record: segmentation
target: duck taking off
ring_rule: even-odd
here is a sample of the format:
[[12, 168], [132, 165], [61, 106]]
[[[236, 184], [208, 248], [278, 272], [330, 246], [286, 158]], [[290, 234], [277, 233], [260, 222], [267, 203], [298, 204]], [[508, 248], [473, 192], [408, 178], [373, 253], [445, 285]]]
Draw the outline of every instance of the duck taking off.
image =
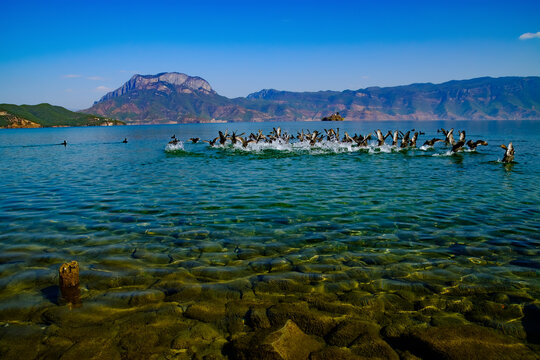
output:
[[410, 146], [412, 147], [416, 147], [417, 140], [419, 133], [417, 132], [415, 132], [412, 137], [410, 141]]
[[448, 131], [447, 131], [443, 128], [439, 129], [444, 133], [445, 137], [446, 137], [444, 141], [446, 145], [455, 145], [455, 140], [453, 134], [454, 129], [453, 128]]
[[463, 146], [465, 145], [465, 131], [460, 131], [459, 134], [460, 136], [459, 141], [454, 144], [453, 144], [451, 152], [453, 153], [463, 150]]
[[194, 138], [190, 138], [189, 140], [193, 142], [191, 143], [196, 143], [201, 139], [197, 137]]
[[430, 146], [430, 147], [434, 146], [435, 143], [440, 142], [444, 142], [444, 140], [436, 138], [434, 138], [430, 140], [426, 140], [423, 145], [424, 146]]
[[472, 140], [468, 140], [466, 144], [467, 144], [470, 150], [476, 150], [476, 147], [480, 145], [485, 146], [489, 145], [488, 144], [486, 141], [482, 140], [478, 140], [474, 142]]
[[510, 142], [508, 146], [504, 145], [501, 145], [500, 147], [506, 150], [502, 161], [504, 163], [510, 163], [514, 161], [514, 157], [515, 151], [512, 142]]
[[386, 137], [387, 137], [392, 133], [388, 132], [385, 137], [384, 135], [383, 135], [380, 129], [376, 130], [376, 132], [377, 137], [378, 141], [377, 147], [378, 146], [382, 146], [385, 142]]

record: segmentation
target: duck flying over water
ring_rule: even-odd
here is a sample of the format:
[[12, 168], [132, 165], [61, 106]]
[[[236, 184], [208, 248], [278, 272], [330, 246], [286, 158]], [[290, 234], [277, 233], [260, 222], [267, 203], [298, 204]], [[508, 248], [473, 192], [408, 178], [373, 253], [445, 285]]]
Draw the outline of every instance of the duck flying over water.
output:
[[506, 150], [502, 161], [504, 163], [510, 163], [514, 161], [514, 157], [515, 151], [512, 142], [510, 142], [508, 146], [504, 145], [501, 145], [500, 147]]
[[467, 144], [470, 150], [476, 150], [477, 146], [481, 145], [483, 146], [487, 146], [488, 144], [486, 141], [482, 140], [478, 140], [474, 142], [472, 140], [468, 140], [466, 144]]
[[430, 146], [430, 147], [434, 146], [435, 143], [440, 142], [444, 142], [444, 140], [436, 138], [434, 138], [430, 140], [426, 140], [423, 145], [424, 146]]
[[203, 140], [203, 142], [205, 142], [209, 144], [209, 145], [213, 147], [218, 139], [220, 138], [218, 137], [214, 138], [215, 139], [208, 141], [210, 140]]
[[196, 143], [201, 139], [197, 137], [196, 138], [192, 138], [188, 139], [193, 142], [191, 143]]

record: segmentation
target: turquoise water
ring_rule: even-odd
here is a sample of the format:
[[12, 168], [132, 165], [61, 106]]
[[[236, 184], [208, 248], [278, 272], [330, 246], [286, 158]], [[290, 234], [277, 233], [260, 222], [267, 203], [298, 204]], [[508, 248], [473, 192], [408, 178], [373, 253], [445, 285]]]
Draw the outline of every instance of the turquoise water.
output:
[[[99, 347], [106, 358], [147, 358], [151, 354], [168, 358], [239, 357], [238, 339], [282, 326], [287, 318], [295, 320], [301, 330], [319, 341], [328, 352], [338, 347], [358, 356], [368, 356], [358, 336], [348, 342], [334, 340], [341, 325], [351, 321], [364, 321], [376, 328], [377, 354], [387, 358], [413, 356], [422, 357], [454, 351], [425, 342], [419, 332], [466, 325], [531, 351], [538, 350], [540, 281], [540, 122], [496, 122], [260, 123], [0, 130], [0, 356], [10, 358], [28, 358], [89, 357], [87, 350]], [[427, 132], [418, 139], [418, 145], [436, 136], [438, 127], [467, 129], [467, 138], [488, 140], [489, 146], [452, 155], [440, 142], [434, 148], [400, 151], [389, 146], [360, 149], [325, 143], [314, 148], [288, 145], [237, 147], [212, 147], [187, 141], [188, 137], [214, 138], [219, 130], [268, 133], [276, 125], [294, 134], [301, 129], [320, 130], [337, 126], [350, 133], [413, 128]], [[58, 292], [58, 268], [63, 262], [77, 260], [81, 267], [81, 305], [65, 304]], [[515, 164], [501, 164], [504, 151], [498, 146], [512, 141], [516, 150]], [[183, 149], [168, 151], [165, 146], [173, 133], [183, 142]], [[416, 339], [416, 346], [407, 345], [407, 339]], [[66, 140], [67, 146], [54, 145]]]

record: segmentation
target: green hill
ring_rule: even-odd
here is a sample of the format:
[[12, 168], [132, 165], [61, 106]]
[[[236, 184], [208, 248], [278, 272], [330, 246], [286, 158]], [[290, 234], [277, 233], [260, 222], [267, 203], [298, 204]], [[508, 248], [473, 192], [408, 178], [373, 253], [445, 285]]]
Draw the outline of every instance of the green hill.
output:
[[57, 127], [80, 126], [97, 126], [126, 125], [123, 122], [105, 117], [84, 113], [73, 112], [62, 107], [43, 103], [36, 105], [24, 105], [0, 104], [0, 128], [16, 128], [39, 127]]

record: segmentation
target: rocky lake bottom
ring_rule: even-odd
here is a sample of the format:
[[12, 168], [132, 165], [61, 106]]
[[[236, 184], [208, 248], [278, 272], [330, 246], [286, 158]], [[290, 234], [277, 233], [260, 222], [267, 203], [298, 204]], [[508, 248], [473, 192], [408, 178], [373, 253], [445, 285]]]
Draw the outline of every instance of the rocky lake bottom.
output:
[[[473, 122], [283, 123], [278, 125], [291, 133], [339, 126], [348, 133], [416, 129], [425, 131], [418, 144], [437, 136], [438, 127], [466, 129], [468, 138], [487, 140], [488, 146], [452, 155], [444, 145], [403, 150], [391, 146], [360, 148], [324, 143], [313, 148], [280, 144], [242, 148], [230, 145], [211, 147], [205, 143], [191, 144], [187, 139], [195, 136], [209, 140], [225, 129], [241, 132], [269, 131], [277, 124], [215, 124], [97, 128], [19, 129], [0, 131], [0, 310], [0, 358], [7, 359], [539, 359], [540, 348], [540, 122]], [[68, 302], [60, 293], [58, 271], [61, 264], [75, 259], [80, 265], [79, 300]], [[517, 152], [514, 164], [501, 164], [504, 151], [498, 146], [512, 141]], [[183, 146], [170, 150], [166, 145], [174, 133]], [[55, 145], [66, 139], [68, 146]]]

